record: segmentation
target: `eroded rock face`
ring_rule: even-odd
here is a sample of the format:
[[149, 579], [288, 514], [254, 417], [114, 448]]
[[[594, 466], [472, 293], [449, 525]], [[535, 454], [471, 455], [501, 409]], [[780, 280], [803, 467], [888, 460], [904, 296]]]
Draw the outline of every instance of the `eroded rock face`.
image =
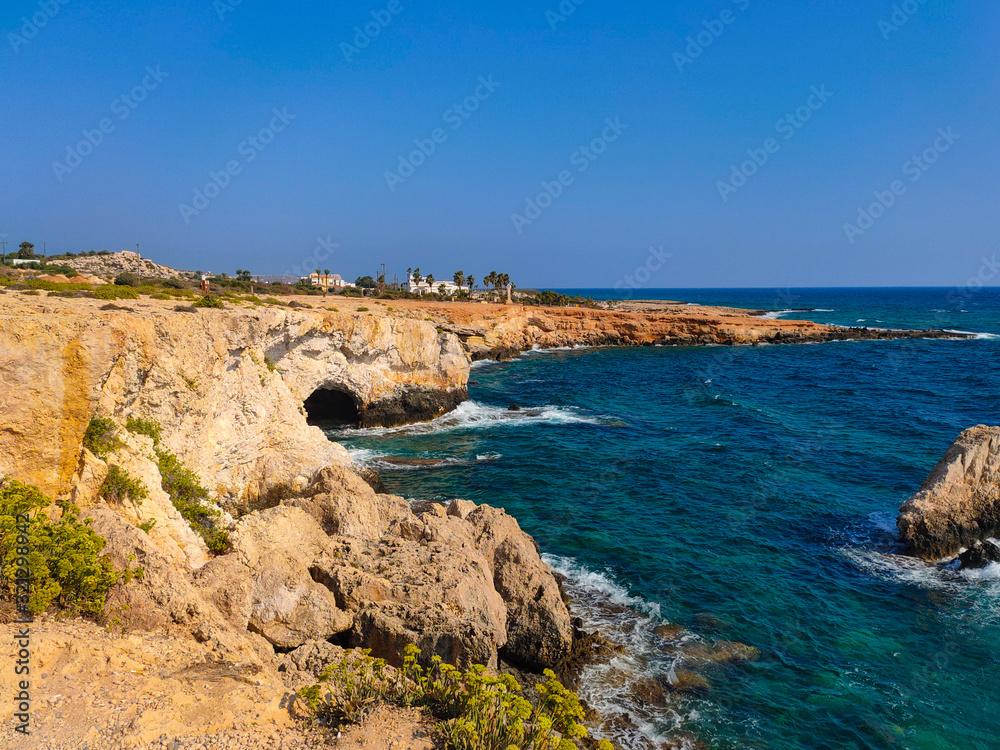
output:
[[88, 421], [97, 412], [123, 423], [130, 414], [154, 419], [163, 426], [163, 446], [198, 474], [209, 489], [231, 507], [249, 504], [281, 487], [305, 488], [315, 471], [332, 464], [351, 465], [346, 451], [307, 423], [302, 405], [314, 391], [326, 388], [350, 392], [359, 405], [361, 418], [369, 425], [430, 419], [464, 399], [470, 363], [456, 336], [438, 332], [432, 323], [415, 319], [272, 307], [174, 312], [172, 303], [145, 298], [127, 303], [135, 312], [102, 309], [101, 300], [5, 295], [0, 322], [0, 471], [36, 485], [52, 497], [66, 494], [80, 466], [81, 443]]
[[[334, 596], [327, 588], [312, 579], [313, 561], [324, 553], [330, 541], [316, 520], [300, 509], [291, 507], [278, 507], [247, 516], [238, 523], [231, 535], [233, 556], [243, 567], [242, 571], [232, 562], [222, 563], [201, 575], [203, 586], [214, 591], [214, 600], [227, 611], [231, 620], [247, 623], [247, 629], [260, 634], [278, 648], [295, 648], [310, 640], [330, 638], [351, 628], [354, 618], [340, 609]], [[227, 597], [241, 581], [249, 581], [245, 594], [220, 603], [219, 595]]]
[[572, 648], [573, 634], [571, 619], [551, 570], [541, 559], [539, 551], [533, 539], [521, 530], [516, 520], [502, 510], [483, 505], [467, 513], [464, 519], [473, 527], [475, 543], [492, 571], [494, 586], [506, 603], [508, 641], [504, 648], [504, 657], [513, 663], [536, 671], [559, 664]]
[[932, 471], [917, 493], [902, 506], [897, 522], [901, 537], [915, 555], [933, 561], [957, 555], [963, 547], [972, 548], [976, 543], [1000, 533], [1000, 427], [980, 425], [963, 432]]

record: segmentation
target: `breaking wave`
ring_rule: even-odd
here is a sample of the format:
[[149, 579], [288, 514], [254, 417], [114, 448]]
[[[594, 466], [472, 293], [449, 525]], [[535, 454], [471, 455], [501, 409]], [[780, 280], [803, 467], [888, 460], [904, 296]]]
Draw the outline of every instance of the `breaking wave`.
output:
[[564, 424], [590, 424], [595, 425], [608, 423], [606, 419], [585, 415], [573, 407], [554, 406], [526, 407], [518, 411], [467, 400], [449, 413], [429, 422], [390, 428], [339, 428], [328, 432], [329, 437], [336, 440], [354, 437], [394, 434], [421, 434], [450, 432], [456, 430], [530, 426], [541, 424], [559, 425]]
[[644, 687], [678, 684], [678, 668], [685, 660], [682, 645], [700, 642], [698, 637], [680, 628], [663, 629], [669, 624], [662, 618], [659, 605], [634, 596], [608, 572], [594, 572], [572, 558], [545, 554], [542, 559], [558, 574], [565, 577], [563, 588], [569, 597], [572, 616], [582, 619], [584, 630], [597, 633], [624, 650], [610, 660], [586, 665], [580, 678], [579, 695], [602, 717], [602, 723], [591, 733], [596, 739], [607, 738], [626, 750], [649, 750], [662, 747], [695, 748], [690, 731], [694, 722], [712, 708], [706, 699], [664, 692], [658, 699], [642, 692]]

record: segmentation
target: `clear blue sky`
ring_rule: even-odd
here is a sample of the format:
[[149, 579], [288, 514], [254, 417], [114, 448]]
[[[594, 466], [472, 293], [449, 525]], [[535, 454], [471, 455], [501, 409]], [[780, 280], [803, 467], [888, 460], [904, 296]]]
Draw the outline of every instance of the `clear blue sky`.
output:
[[[520, 286], [610, 287], [646, 262], [652, 245], [673, 256], [645, 282], [648, 287], [962, 285], [1000, 248], [1000, 7], [987, 0], [908, 0], [914, 13], [892, 31], [893, 2], [720, 0], [673, 2], [587, 0], [561, 22], [557, 0], [468, 3], [399, 0], [387, 26], [362, 49], [350, 50], [357, 28], [390, 5], [379, 0], [275, 4], [254, 0], [150, 0], [10, 0], [0, 12], [3, 107], [0, 111], [0, 231], [15, 245], [25, 238], [54, 252], [142, 246], [143, 254], [179, 267], [231, 272], [240, 266], [271, 274], [320, 265], [354, 278], [384, 262], [399, 275], [410, 265], [443, 278], [460, 268], [480, 277], [489, 270], [507, 271]], [[905, 191], [853, 244], [843, 227], [898, 179]], [[531, 225], [515, 226], [512, 216], [565, 170], [573, 179]], [[771, 137], [779, 148], [738, 190], [721, 192], [719, 183]], [[196, 216], [179, 208], [232, 160], [239, 172]], [[833, 93], [788, 140], [778, 121], [809, 102], [813, 86]], [[400, 183], [385, 176], [440, 127], [435, 152]], [[607, 118], [626, 126], [593, 162], [576, 151], [609, 131]], [[67, 152], [104, 121], [108, 133], [79, 163]], [[674, 57], [702, 30], [712, 39], [689, 64]], [[947, 144], [915, 183], [908, 159]], [[58, 11], [28, 38], [22, 23], [48, 4]], [[478, 91], [483, 99], [466, 118], [444, 113]], [[284, 128], [260, 149], [246, 140], [273, 124]], [[340, 244], [327, 260], [313, 261], [319, 237]], [[119, 98], [144, 85], [133, 108]], [[937, 130], [949, 128], [959, 139], [942, 141]], [[285, 126], [274, 109], [295, 116]], [[479, 78], [500, 84], [491, 93]]]

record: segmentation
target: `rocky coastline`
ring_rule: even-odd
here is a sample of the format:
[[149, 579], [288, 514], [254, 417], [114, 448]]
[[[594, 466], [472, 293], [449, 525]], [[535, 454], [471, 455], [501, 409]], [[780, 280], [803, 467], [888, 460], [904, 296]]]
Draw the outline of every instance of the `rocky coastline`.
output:
[[[38, 748], [195, 747], [177, 737], [252, 736], [257, 723], [268, 738], [290, 732], [289, 691], [301, 686], [300, 665], [331, 648], [366, 648], [395, 666], [407, 644], [459, 666], [477, 664], [529, 674], [552, 667], [570, 680], [594, 653], [614, 654], [613, 646], [575, 625], [559, 582], [534, 543], [503, 510], [458, 500], [416, 505], [381, 491], [377, 477], [364, 472], [315, 425], [328, 421], [366, 426], [391, 426], [435, 418], [466, 400], [471, 361], [543, 347], [793, 343], [860, 338], [921, 337], [943, 332], [876, 332], [756, 318], [743, 311], [703, 308], [614, 311], [416, 303], [371, 309], [337, 300], [337, 308], [250, 304], [221, 309], [179, 310], [169, 301], [142, 298], [120, 307], [92, 299], [6, 293], [0, 301], [0, 475], [36, 486], [57, 501], [72, 502], [106, 543], [105, 552], [119, 571], [138, 564], [144, 575], [112, 591], [103, 614], [104, 631], [79, 622], [41, 621], [49, 641], [37, 654], [38, 668], [53, 679], [38, 682], [36, 724]], [[210, 550], [165, 492], [162, 456], [167, 452], [201, 479], [229, 537], [225, 551]], [[100, 492], [113, 468], [141, 482], [148, 492], [141, 502], [110, 502]], [[94, 416], [110, 420], [119, 438], [111, 451], [100, 457], [83, 445]], [[137, 708], [119, 722], [123, 689]], [[155, 437], [128, 427], [135, 420], [158, 426]], [[0, 690], [13, 691], [12, 674], [2, 675]], [[72, 694], [62, 677], [75, 674]]]

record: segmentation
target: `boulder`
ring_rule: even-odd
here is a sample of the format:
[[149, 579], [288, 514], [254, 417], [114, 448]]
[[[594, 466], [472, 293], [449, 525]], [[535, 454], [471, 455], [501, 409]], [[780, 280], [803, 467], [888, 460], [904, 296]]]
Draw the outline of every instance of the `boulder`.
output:
[[572, 620], [552, 571], [542, 560], [536, 544], [532, 538], [521, 530], [516, 520], [502, 510], [483, 505], [467, 514], [466, 519], [473, 527], [475, 543], [492, 571], [494, 586], [506, 604], [508, 640], [503, 653], [505, 659], [535, 671], [557, 667], [570, 652], [573, 641]]
[[902, 540], [914, 554], [928, 561], [935, 561], [954, 556], [964, 547], [971, 548], [977, 543], [1000, 532], [1000, 427], [980, 425], [963, 432], [932, 471], [917, 493], [902, 506], [897, 523]]
[[[425, 662], [435, 655], [463, 668], [477, 662], [496, 667], [498, 650], [507, 642], [505, 603], [493, 586], [490, 570], [466, 533], [464, 546], [454, 541], [461, 536], [442, 534], [437, 540], [423, 533], [424, 526], [415, 518], [398, 524], [393, 528], [406, 531], [413, 538], [389, 537], [379, 542], [358, 543], [338, 549], [333, 555], [317, 564], [316, 576], [333, 592], [340, 606], [354, 614], [354, 627], [351, 633], [351, 645], [369, 647], [375, 655], [399, 667], [402, 649], [410, 643], [421, 648]], [[444, 525], [469, 526], [462, 520], [433, 516]]]
[[246, 622], [248, 628], [278, 648], [295, 648], [310, 640], [325, 639], [351, 629], [353, 618], [338, 607], [334, 594], [312, 578], [312, 562], [324, 554], [331, 543], [315, 519], [301, 509], [281, 506], [241, 518], [230, 536], [236, 560], [243, 566], [243, 573], [231, 563], [220, 564], [200, 575], [201, 584], [215, 601], [235, 581], [245, 579], [250, 582], [249, 596], [235, 595], [222, 605], [231, 622]]
[[979, 569], [984, 568], [993, 563], [1000, 563], [1000, 547], [994, 542], [990, 540], [986, 540], [982, 542], [978, 542], [971, 547], [960, 554], [959, 558], [961, 565], [961, 569]]
[[385, 495], [377, 495], [373, 488], [351, 468], [335, 464], [327, 467], [318, 472], [303, 496], [285, 501], [285, 505], [301, 509], [318, 521], [326, 534], [371, 539], [377, 539], [386, 531], [393, 520], [410, 515], [408, 505], [401, 498]]

